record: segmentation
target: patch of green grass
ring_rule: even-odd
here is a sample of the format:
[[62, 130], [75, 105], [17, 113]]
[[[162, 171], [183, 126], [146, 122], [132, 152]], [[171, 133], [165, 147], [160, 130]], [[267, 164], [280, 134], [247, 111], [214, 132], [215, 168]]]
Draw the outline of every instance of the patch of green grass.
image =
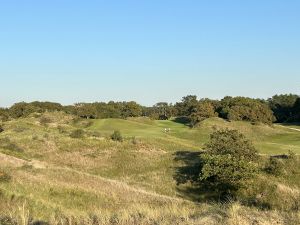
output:
[[[171, 121], [152, 121], [151, 123], [147, 122], [143, 119], [139, 120], [137, 119], [133, 120], [107, 119], [95, 120], [94, 124], [89, 129], [100, 131], [107, 135], [111, 133], [115, 130], [120, 130], [124, 136], [134, 136], [147, 139], [158, 140], [164, 140], [167, 142], [172, 142], [183, 147], [199, 148], [204, 147], [204, 144], [208, 141], [210, 133], [215, 129], [229, 128], [230, 129], [236, 129], [243, 133], [248, 138], [253, 141], [260, 152], [266, 154], [273, 154], [287, 153], [290, 149], [300, 154], [300, 132], [293, 130], [286, 129], [283, 127], [262, 125], [264, 124], [256, 125], [252, 125], [251, 123], [238, 121], [234, 122], [228, 122], [219, 118], [213, 118], [203, 121], [197, 128], [192, 129], [185, 125]], [[166, 133], [164, 131], [165, 128], [170, 128], [170, 132]]]

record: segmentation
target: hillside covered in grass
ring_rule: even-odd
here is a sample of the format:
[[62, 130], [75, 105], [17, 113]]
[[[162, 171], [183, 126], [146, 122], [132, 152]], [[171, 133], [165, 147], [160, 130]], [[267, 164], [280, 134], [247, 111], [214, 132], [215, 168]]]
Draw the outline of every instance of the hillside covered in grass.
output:
[[[283, 179], [271, 176], [268, 180], [279, 197], [263, 211], [258, 207], [229, 200], [224, 205], [217, 201], [207, 201], [206, 195], [189, 183], [180, 184], [180, 179], [184, 177], [187, 168], [197, 161], [199, 154], [205, 150], [205, 145], [213, 131], [226, 128], [238, 130], [253, 142], [262, 157], [287, 154], [290, 150], [300, 155], [300, 132], [297, 126], [254, 124], [242, 121], [229, 121], [219, 118], [208, 118], [192, 128], [175, 120], [151, 120], [146, 117], [140, 117], [124, 119], [81, 119], [63, 112], [41, 113], [35, 113], [28, 117], [11, 120], [2, 124], [3, 132], [0, 133], [0, 168], [3, 173], [0, 184], [0, 202], [1, 220], [19, 223], [23, 220], [48, 221], [54, 224], [72, 223], [76, 221], [86, 224], [96, 224], [96, 222], [107, 224], [213, 224], [225, 223], [231, 224], [235, 221], [243, 221], [235, 224], [252, 224], [253, 220], [258, 224], [296, 224], [299, 218], [299, 211], [293, 208], [299, 198], [299, 174], [292, 177], [288, 175]], [[111, 134], [117, 130], [121, 132], [123, 138], [122, 142], [111, 140]], [[279, 208], [281, 200], [286, 200], [286, 208]], [[266, 177], [261, 176], [259, 186], [265, 182]], [[266, 196], [264, 201], [270, 201], [271, 196]]]

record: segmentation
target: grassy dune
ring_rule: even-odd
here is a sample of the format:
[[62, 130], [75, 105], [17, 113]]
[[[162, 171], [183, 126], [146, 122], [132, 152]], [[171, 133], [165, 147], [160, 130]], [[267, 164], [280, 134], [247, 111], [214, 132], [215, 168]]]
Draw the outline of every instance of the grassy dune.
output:
[[[232, 224], [238, 219], [246, 224], [251, 224], [255, 217], [259, 224], [283, 224], [287, 221], [297, 221], [299, 214], [291, 215], [283, 212], [269, 211], [264, 212], [235, 203], [223, 205], [194, 201], [177, 186], [175, 177], [176, 169], [184, 163], [175, 159], [179, 152], [196, 153], [202, 149], [212, 130], [227, 127], [239, 130], [252, 140], [261, 154], [283, 154], [291, 150], [300, 154], [300, 132], [284, 126], [251, 125], [245, 122], [228, 122], [218, 118], [209, 119], [201, 123], [198, 128], [192, 129], [185, 125], [171, 121], [153, 121], [146, 118], [137, 118], [125, 120], [115, 119], [106, 119], [89, 121], [81, 120], [75, 120], [72, 116], [61, 113], [46, 113], [41, 117], [47, 117], [49, 121], [43, 124], [40, 114], [29, 118], [15, 120], [4, 123], [4, 132], [0, 134], [0, 169], [7, 172], [11, 177], [10, 182], [0, 182], [0, 212], [4, 215], [15, 215], [20, 224], [24, 218], [34, 217], [36, 219], [72, 224], [71, 220], [92, 224], [93, 217], [104, 224], [215, 224], [223, 223]], [[121, 143], [112, 141], [108, 138], [114, 130], [120, 130], [125, 140]], [[70, 134], [77, 129], [82, 129], [85, 137], [79, 138], [71, 138]], [[172, 130], [168, 133], [164, 132], [165, 127]]]

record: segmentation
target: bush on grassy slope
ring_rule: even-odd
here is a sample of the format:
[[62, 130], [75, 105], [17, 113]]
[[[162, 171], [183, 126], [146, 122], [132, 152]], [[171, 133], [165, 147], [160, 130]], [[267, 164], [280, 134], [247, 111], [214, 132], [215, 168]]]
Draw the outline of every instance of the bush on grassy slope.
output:
[[74, 130], [70, 135], [71, 138], [83, 138], [84, 136], [84, 131], [81, 129], [76, 129], [78, 130]]
[[6, 138], [1, 138], [0, 141], [0, 147], [6, 149], [10, 151], [19, 152], [23, 152], [23, 149], [19, 147], [16, 143], [12, 142], [8, 137], [4, 137]]
[[111, 138], [112, 140], [122, 142], [123, 140], [123, 138], [120, 131], [114, 131], [114, 132], [111, 136]]
[[7, 173], [1, 170], [0, 171], [0, 182], [8, 182], [11, 178]]
[[272, 175], [279, 176], [291, 175], [297, 173], [299, 170], [299, 162], [295, 153], [291, 151], [290, 151], [288, 155], [274, 156], [270, 156], [268, 161], [265, 166], [265, 168], [264, 170], [268, 173]]
[[39, 121], [41, 125], [45, 126], [46, 125], [52, 122], [51, 118], [44, 116], [42, 116]]
[[200, 172], [200, 180], [206, 182], [216, 190], [222, 196], [233, 195], [240, 188], [246, 185], [248, 181], [256, 175], [258, 170], [257, 163], [258, 156], [257, 151], [251, 143], [241, 134], [238, 131], [226, 129], [222, 130], [216, 131], [211, 135], [209, 143], [206, 144], [207, 149], [206, 153], [202, 155], [203, 166]]
[[273, 175], [278, 176], [282, 175], [284, 168], [284, 164], [281, 159], [276, 158], [274, 157], [270, 157], [266, 165], [265, 170], [268, 173]]

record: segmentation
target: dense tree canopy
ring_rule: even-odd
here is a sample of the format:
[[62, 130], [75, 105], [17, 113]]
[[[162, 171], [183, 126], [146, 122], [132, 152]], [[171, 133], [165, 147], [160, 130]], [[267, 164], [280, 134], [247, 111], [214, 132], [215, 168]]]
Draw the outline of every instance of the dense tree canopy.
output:
[[63, 106], [61, 104], [52, 102], [39, 102], [37, 101], [29, 103], [21, 102], [15, 104], [9, 108], [0, 108], [0, 120], [4, 121], [13, 118], [26, 117], [33, 113], [42, 113], [48, 111], [63, 111], [84, 118], [90, 119], [113, 118], [121, 118], [145, 116], [154, 119], [168, 119], [175, 117], [182, 119], [185, 123], [189, 123], [193, 126], [207, 118], [217, 116], [228, 120], [243, 121], [249, 121], [255, 123], [262, 122], [260, 123], [270, 124], [276, 120], [278, 122], [300, 122], [300, 99], [298, 95], [289, 94], [287, 95], [276, 95], [267, 100], [255, 99], [244, 97], [224, 97], [221, 101], [204, 98], [198, 100], [196, 95], [188, 95], [182, 98], [182, 100], [174, 105], [164, 102], [160, 102], [151, 107], [142, 106], [134, 101], [126, 102], [117, 102], [111, 101], [107, 103], [103, 102], [85, 103], [77, 103], [73, 105]]
[[34, 105], [23, 102], [22, 102], [14, 104], [11, 108], [10, 106], [9, 113], [12, 118], [14, 118], [25, 117], [31, 114], [31, 113], [39, 111], [39, 108], [35, 107]]
[[63, 107], [60, 103], [50, 102], [44, 102], [34, 101], [36, 102], [32, 102], [29, 104], [35, 107], [40, 109], [38, 110], [42, 112], [49, 111], [59, 111], [63, 109]]
[[142, 115], [142, 106], [133, 101], [129, 101], [131, 102], [124, 102], [123, 105], [121, 112], [121, 114], [123, 118], [132, 117], [138, 117]]
[[9, 110], [4, 108], [0, 108], [0, 121], [7, 121], [9, 118]]
[[190, 116], [191, 114], [197, 106], [199, 102], [198, 103], [197, 96], [193, 95], [189, 95], [184, 97], [183, 97], [181, 102], [177, 103], [176, 103], [175, 107], [177, 111], [177, 115], [180, 116]]
[[286, 122], [292, 119], [294, 114], [293, 109], [296, 102], [299, 97], [298, 95], [290, 94], [286, 94], [284, 95], [276, 95], [271, 98], [268, 99], [268, 102], [272, 111], [274, 112], [274, 116], [276, 117], [276, 121], [279, 122]]
[[124, 106], [124, 102], [117, 102], [111, 101], [107, 103], [102, 102], [100, 103], [94, 103], [96, 106], [97, 114], [96, 118], [121, 118], [122, 116], [122, 110]]
[[201, 100], [203, 101], [199, 101], [199, 102], [195, 108], [194, 107], [190, 116], [189, 116], [191, 123], [192, 126], [194, 126], [198, 123], [208, 118], [218, 116], [218, 114], [215, 110], [215, 108], [213, 104], [209, 101]]
[[83, 103], [77, 103], [73, 109], [72, 110], [73, 113], [80, 117], [89, 119], [95, 118], [97, 117], [97, 113], [96, 106], [95, 104]]
[[256, 123], [259, 122], [263, 123], [270, 124], [275, 120], [273, 113], [266, 102], [262, 100], [254, 99], [243, 97], [226, 97], [220, 101], [213, 100], [207, 99], [201, 99], [198, 101], [196, 96], [190, 95], [182, 98], [182, 102], [176, 103], [175, 107], [177, 111], [177, 116], [185, 116], [190, 119], [190, 123], [193, 127], [198, 123], [207, 118], [217, 116], [219, 112], [221, 117], [229, 120], [244, 121], [248, 121]]
[[72, 107], [70, 105], [67, 109], [67, 111], [83, 118], [97, 119], [106, 118], [118, 118], [137, 117], [142, 115], [142, 106], [133, 101], [129, 102], [115, 102], [111, 101], [107, 103], [102, 102], [88, 103], [79, 103], [74, 105], [76, 106]]
[[221, 105], [219, 110], [222, 117], [229, 120], [244, 121], [248, 121], [256, 123], [259, 122], [270, 124], [275, 121], [275, 117], [274, 117], [273, 113], [267, 104], [262, 100], [253, 99], [244, 97], [224, 97], [226, 98], [222, 99], [220, 105]]
[[42, 113], [46, 111], [58, 111], [63, 110], [63, 106], [62, 105], [58, 103], [48, 102], [42, 102], [34, 101], [36, 102], [27, 103], [23, 102], [17, 103], [12, 106], [8, 109], [6, 109], [9, 116], [13, 118], [25, 117], [35, 112]]
[[169, 104], [166, 102], [158, 102], [160, 103], [156, 103], [154, 106], [150, 107], [146, 107], [145, 106], [143, 115], [147, 116], [153, 119], [162, 120], [166, 120], [172, 117], [177, 115], [175, 107], [171, 104]]
[[300, 96], [296, 101], [292, 109], [292, 115], [293, 113], [291, 120], [292, 121], [296, 122], [300, 122]]

